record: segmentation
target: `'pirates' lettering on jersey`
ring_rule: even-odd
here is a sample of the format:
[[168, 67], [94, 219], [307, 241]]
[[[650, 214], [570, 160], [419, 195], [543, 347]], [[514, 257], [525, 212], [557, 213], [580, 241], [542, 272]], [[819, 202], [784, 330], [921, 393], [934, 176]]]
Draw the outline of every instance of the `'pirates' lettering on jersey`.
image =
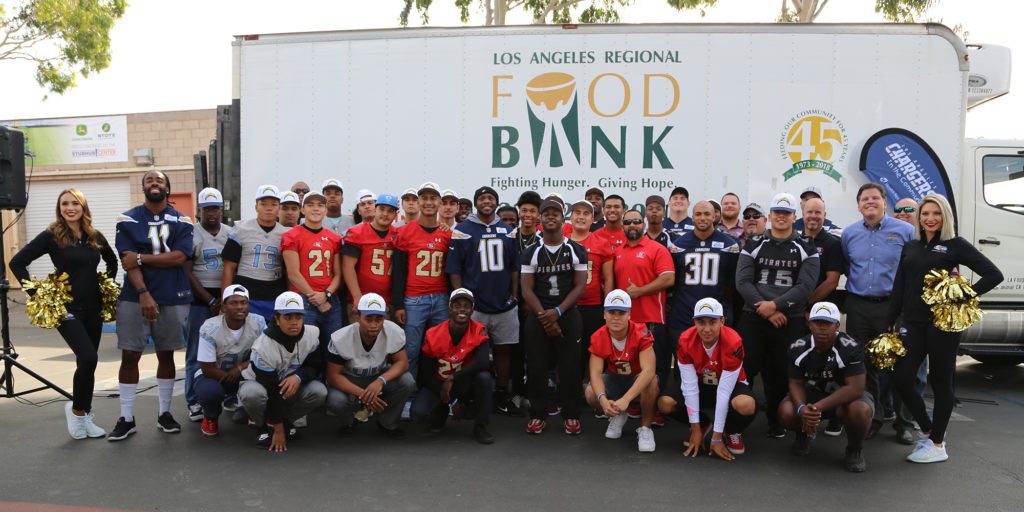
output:
[[848, 334], [839, 331], [832, 349], [823, 353], [815, 351], [813, 337], [809, 334], [795, 341], [788, 350], [789, 370], [789, 378], [806, 380], [808, 385], [815, 387], [824, 392], [831, 392], [831, 384], [838, 386], [845, 384], [845, 377], [865, 374], [863, 346]]
[[567, 239], [563, 239], [563, 243], [556, 247], [549, 247], [542, 243], [529, 248], [523, 255], [521, 273], [534, 274], [534, 292], [544, 308], [554, 308], [562, 302], [574, 287], [575, 272], [586, 272], [588, 259], [586, 250], [582, 245]]

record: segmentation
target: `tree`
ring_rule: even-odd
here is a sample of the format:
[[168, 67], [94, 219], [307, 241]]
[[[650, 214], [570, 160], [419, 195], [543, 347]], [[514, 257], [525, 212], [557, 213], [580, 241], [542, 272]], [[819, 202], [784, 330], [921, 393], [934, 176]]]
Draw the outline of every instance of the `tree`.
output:
[[[619, 21], [618, 8], [630, 5], [634, 0], [589, 0], [589, 4], [579, 10], [582, 4], [587, 4], [587, 0], [453, 0], [459, 10], [462, 23], [468, 23], [471, 9], [475, 3], [484, 13], [484, 25], [491, 26], [506, 25], [506, 13], [519, 9], [527, 11], [532, 17], [534, 23], [538, 24], [549, 23], [573, 23], [573, 11], [578, 12], [576, 18], [579, 23], [614, 23]], [[398, 18], [402, 26], [407, 26], [410, 15], [414, 9], [418, 12], [424, 25], [429, 22], [428, 12], [434, 0], [403, 0], [404, 6]]]
[[[881, 14], [883, 18], [891, 22], [904, 23], [914, 22], [926, 11], [935, 4], [937, 0], [875, 0], [875, 12]], [[781, 22], [794, 22], [807, 23], [814, 22], [829, 2], [829, 0], [781, 0], [781, 9], [776, 21]], [[715, 5], [718, 0], [667, 0], [669, 5], [679, 10], [700, 8], [702, 17], [705, 9]]]
[[123, 16], [127, 5], [127, 0], [17, 0], [13, 2], [0, 2], [0, 60], [22, 60], [36, 63], [36, 83], [53, 93], [62, 94], [75, 86], [77, 76], [88, 77], [90, 73], [98, 72], [109, 66], [111, 60], [110, 33], [115, 22]]

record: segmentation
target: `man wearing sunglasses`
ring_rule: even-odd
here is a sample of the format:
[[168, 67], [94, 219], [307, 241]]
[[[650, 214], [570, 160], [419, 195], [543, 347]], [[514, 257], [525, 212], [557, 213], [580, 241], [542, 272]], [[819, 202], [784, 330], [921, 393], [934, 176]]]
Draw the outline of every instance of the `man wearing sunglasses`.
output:
[[916, 226], [917, 222], [917, 211], [916, 207], [917, 203], [913, 198], [902, 198], [895, 204], [893, 217], [908, 223], [913, 226]]
[[309, 185], [302, 181], [298, 181], [291, 186], [290, 190], [298, 195], [298, 199], [301, 204], [305, 196], [305, 194], [309, 193], [310, 189]]
[[749, 203], [743, 211], [742, 219], [743, 233], [739, 240], [741, 247], [746, 240], [752, 237], [764, 234], [766, 226], [766, 219], [763, 208], [758, 203]]

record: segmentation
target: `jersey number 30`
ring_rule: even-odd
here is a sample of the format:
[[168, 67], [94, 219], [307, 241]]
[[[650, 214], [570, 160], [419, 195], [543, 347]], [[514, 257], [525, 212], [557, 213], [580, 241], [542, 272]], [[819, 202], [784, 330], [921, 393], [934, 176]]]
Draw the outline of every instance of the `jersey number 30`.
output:
[[717, 286], [719, 281], [720, 254], [712, 252], [705, 252], [703, 253], [688, 253], [684, 255], [684, 265], [686, 266], [685, 279], [685, 285]]

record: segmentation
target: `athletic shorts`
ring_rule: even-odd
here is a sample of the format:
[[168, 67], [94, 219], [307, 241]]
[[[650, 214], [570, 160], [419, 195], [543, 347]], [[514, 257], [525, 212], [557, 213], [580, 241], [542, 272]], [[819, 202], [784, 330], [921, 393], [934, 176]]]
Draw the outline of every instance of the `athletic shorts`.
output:
[[605, 387], [605, 393], [608, 399], [614, 401], [624, 396], [633, 385], [639, 375], [622, 375], [609, 373], [605, 373], [601, 376]]
[[[831, 394], [827, 393], [816, 387], [812, 386], [805, 386], [807, 402], [810, 403], [818, 402]], [[872, 395], [865, 390], [859, 400], [866, 402], [871, 408], [873, 416], [875, 405]], [[836, 407], [827, 411], [822, 411], [822, 417], [826, 419], [837, 419]], [[784, 400], [789, 402], [791, 397], [787, 394]]]
[[[700, 407], [703, 410], [713, 410], [717, 402], [717, 386], [698, 384]], [[754, 398], [753, 392], [748, 383], [738, 381], [735, 385], [730, 400], [738, 396], [745, 395]], [[685, 406], [685, 400], [679, 387], [673, 387], [662, 394], [671, 398], [677, 402], [677, 406]]]
[[501, 313], [491, 314], [474, 311], [472, 319], [483, 324], [486, 328], [491, 340], [494, 345], [513, 345], [519, 343], [520, 326], [518, 314], [518, 307], [514, 307], [508, 311]]
[[153, 338], [154, 348], [158, 351], [172, 351], [184, 347], [184, 328], [190, 308], [190, 304], [174, 305], [158, 305], [158, 316], [156, 322], [149, 322], [142, 317], [140, 305], [136, 302], [124, 301], [118, 301], [116, 315], [116, 332], [118, 340], [117, 345], [119, 349], [136, 352], [144, 352], [149, 337]]

